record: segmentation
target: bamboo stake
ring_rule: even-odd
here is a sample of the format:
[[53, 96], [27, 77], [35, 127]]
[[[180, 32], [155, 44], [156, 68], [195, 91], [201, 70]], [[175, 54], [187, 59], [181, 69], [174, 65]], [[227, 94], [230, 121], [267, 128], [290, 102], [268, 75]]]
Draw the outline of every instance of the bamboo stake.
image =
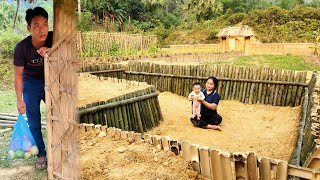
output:
[[284, 161], [280, 161], [280, 163], [279, 161], [277, 165], [276, 180], [287, 180], [288, 178], [287, 179], [288, 175], [288, 163]]
[[255, 153], [250, 152], [247, 158], [247, 166], [248, 176], [248, 180], [254, 180], [258, 179], [258, 175], [257, 162], [257, 158]]
[[248, 176], [247, 171], [247, 166], [246, 157], [242, 154], [234, 154], [235, 163], [235, 167], [236, 179], [243, 180], [241, 179], [245, 180], [249, 177], [246, 176]]
[[230, 154], [220, 154], [221, 164], [223, 176], [223, 180], [231, 180], [233, 179], [232, 174], [232, 170], [231, 163]]
[[261, 158], [260, 163], [259, 169], [260, 175], [261, 180], [271, 180], [271, 168], [270, 159], [266, 158]]
[[221, 165], [220, 152], [216, 150], [210, 150], [211, 164], [211, 179], [218, 180], [223, 180], [223, 171]]
[[203, 147], [199, 149], [200, 153], [199, 151], [200, 159], [200, 161], [201, 173], [204, 177], [209, 178], [211, 177], [210, 166], [209, 149], [208, 147]]

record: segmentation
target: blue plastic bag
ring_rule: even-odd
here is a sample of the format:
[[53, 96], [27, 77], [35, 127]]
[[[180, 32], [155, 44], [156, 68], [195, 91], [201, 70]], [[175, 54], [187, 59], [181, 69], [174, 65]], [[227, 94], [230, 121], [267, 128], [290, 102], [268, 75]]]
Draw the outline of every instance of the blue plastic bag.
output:
[[38, 154], [38, 148], [32, 135], [27, 123], [26, 122], [23, 115], [21, 114], [20, 114], [16, 123], [14, 127], [14, 130], [12, 136], [8, 154], [7, 159], [23, 158], [28, 159], [32, 156], [34, 156]]

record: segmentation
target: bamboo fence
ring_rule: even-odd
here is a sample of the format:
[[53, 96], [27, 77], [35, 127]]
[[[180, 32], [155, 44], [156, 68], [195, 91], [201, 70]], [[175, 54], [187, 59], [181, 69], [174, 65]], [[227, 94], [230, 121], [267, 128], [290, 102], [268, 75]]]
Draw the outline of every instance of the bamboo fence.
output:
[[94, 57], [105, 56], [109, 55], [109, 51], [111, 51], [112, 47], [116, 46], [118, 48], [123, 51], [141, 51], [141, 55], [151, 44], [157, 44], [157, 36], [153, 35], [147, 36], [140, 34], [113, 33], [97, 32], [77, 32], [77, 47], [78, 57]]
[[99, 77], [112, 77], [120, 79], [122, 79], [124, 74], [125, 69], [124, 68], [122, 64], [108, 64], [102, 63], [96, 64], [98, 63], [93, 64], [89, 63], [82, 63], [81, 66], [78, 67], [78, 72], [81, 73], [89, 73], [93, 75], [95, 75]]
[[318, 73], [314, 73], [312, 78], [309, 84], [308, 104], [306, 106], [305, 110], [301, 115], [301, 117], [304, 117], [306, 122], [303, 131], [304, 135], [301, 144], [302, 144], [300, 149], [301, 151], [301, 157], [300, 155], [301, 162], [300, 164], [304, 166], [308, 166], [308, 164], [311, 164], [313, 157], [320, 158], [320, 156], [316, 154], [316, 150], [320, 148], [320, 142], [319, 138], [320, 130], [320, 80], [319, 75]]
[[96, 134], [104, 130], [108, 136], [103, 138], [112, 138], [116, 140], [124, 140], [148, 143], [161, 150], [174, 152], [178, 157], [173, 158], [182, 158], [192, 164], [193, 169], [206, 178], [220, 180], [244, 179], [253, 180], [259, 179], [266, 180], [276, 179], [279, 180], [285, 180], [290, 177], [294, 177], [313, 180], [320, 179], [320, 171], [312, 169], [304, 168], [288, 164], [288, 162], [264, 157], [258, 157], [254, 152], [238, 153], [231, 153], [225, 152], [208, 147], [201, 147], [196, 144], [192, 144], [188, 141], [179, 141], [173, 140], [169, 137], [154, 135], [137, 133], [133, 131], [122, 131], [116, 128], [99, 125], [85, 124], [86, 123], [80, 125], [80, 129], [81, 133]]
[[216, 76], [219, 80], [218, 91], [221, 99], [232, 100], [237, 100], [244, 103], [254, 104], [255, 103], [268, 104], [276, 106], [297, 106], [301, 104], [301, 99], [304, 91], [304, 87], [308, 86], [306, 80], [307, 72], [301, 72], [286, 70], [267, 68], [259, 68], [243, 67], [227, 65], [168, 65], [146, 62], [129, 61], [125, 73], [126, 79], [144, 82], [155, 86], [159, 91], [169, 91], [178, 95], [187, 96], [192, 90], [192, 84], [197, 81], [204, 85], [208, 76]]
[[[78, 107], [78, 114], [80, 118], [80, 123], [87, 123], [107, 125], [109, 127], [114, 127], [130, 131], [144, 132], [149, 130], [158, 125], [162, 119], [162, 116], [158, 99], [159, 92], [157, 92], [153, 85], [147, 88], [133, 92], [122, 95], [114, 98], [109, 99], [105, 101], [91, 103], [83, 107]], [[136, 83], [138, 86], [138, 82], [133, 82]]]
[[154, 61], [175, 62], [202, 62], [219, 61], [228, 59], [233, 58], [237, 58], [245, 54], [243, 53], [245, 52], [232, 52], [220, 53], [214, 52], [216, 53], [176, 53], [172, 54], [162, 53], [155, 55], [136, 55], [128, 56], [106, 57], [99, 57], [83, 58], [79, 58], [79, 61], [83, 63], [83, 64], [88, 63], [93, 63], [97, 64], [104, 63], [116, 63], [124, 61], [133, 60], [141, 60]]

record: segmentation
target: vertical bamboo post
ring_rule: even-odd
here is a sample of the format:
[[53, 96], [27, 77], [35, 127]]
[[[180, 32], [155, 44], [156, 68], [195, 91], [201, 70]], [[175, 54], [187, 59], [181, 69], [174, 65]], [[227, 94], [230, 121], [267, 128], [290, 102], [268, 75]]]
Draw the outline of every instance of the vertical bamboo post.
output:
[[222, 171], [223, 175], [223, 180], [232, 180], [233, 178], [232, 174], [232, 170], [231, 163], [230, 154], [224, 153], [223, 152], [220, 156], [221, 162]]
[[236, 179], [242, 180], [246, 180], [247, 178], [247, 165], [246, 158], [244, 154], [234, 154], [235, 163], [235, 167]]
[[260, 176], [261, 180], [271, 180], [271, 166], [270, 159], [266, 158], [261, 158], [260, 163], [259, 170], [260, 172]]
[[210, 165], [209, 148], [207, 147], [201, 147], [200, 150], [200, 161], [201, 173], [204, 177], [209, 178], [211, 177], [211, 170]]
[[254, 180], [258, 179], [258, 175], [257, 162], [257, 158], [255, 153], [251, 152], [250, 152], [247, 158], [247, 168], [248, 176], [248, 180]]
[[168, 151], [170, 151], [170, 138], [168, 137], [163, 137], [165, 136], [161, 137], [161, 141], [163, 148], [163, 150]]
[[223, 180], [223, 174], [221, 165], [220, 152], [216, 150], [210, 150], [211, 164], [211, 179], [218, 180]]
[[199, 145], [196, 145], [192, 144], [188, 147], [190, 147], [190, 158], [192, 165], [193, 169], [199, 173], [201, 172], [200, 168], [199, 159]]
[[187, 161], [190, 161], [190, 146], [189, 148], [190, 142], [188, 141], [182, 141], [181, 144], [182, 158]]
[[279, 161], [277, 165], [276, 180], [287, 180], [288, 178], [288, 163], [284, 161], [280, 161], [280, 163]]

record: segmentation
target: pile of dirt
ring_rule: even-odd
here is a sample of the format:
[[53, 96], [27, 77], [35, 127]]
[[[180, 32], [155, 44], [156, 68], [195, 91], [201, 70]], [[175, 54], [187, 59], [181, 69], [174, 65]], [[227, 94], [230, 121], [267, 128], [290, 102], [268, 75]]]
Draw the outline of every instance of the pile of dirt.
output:
[[129, 179], [135, 180], [138, 179], [195, 179], [200, 177], [197, 172], [193, 171], [191, 165], [180, 157], [175, 155], [173, 152], [158, 150], [157, 148], [153, 147], [147, 143], [136, 142], [130, 143], [124, 140], [115, 140], [109, 137], [103, 137], [99, 138], [97, 134], [91, 134], [87, 132], [82, 132], [80, 135], [80, 160], [81, 176], [84, 179]]
[[299, 123], [300, 107], [281, 107], [268, 105], [254, 104], [245, 104], [237, 101], [221, 100], [218, 108], [218, 112], [223, 118], [221, 125], [222, 131], [219, 131], [194, 127], [190, 121], [191, 111], [191, 102], [184, 97], [173, 94], [169, 92], [164, 92], [159, 95], [159, 100], [164, 120], [158, 127], [148, 132], [150, 134], [154, 134], [171, 137], [173, 139], [181, 141], [188, 140], [192, 143], [217, 149], [229, 152], [256, 152], [259, 157], [269, 157], [288, 161], [294, 148], [297, 133], [297, 128]]
[[129, 81], [116, 79], [117, 78], [109, 78], [106, 80], [101, 80], [95, 76], [87, 75], [82, 74], [78, 79], [78, 96], [77, 107], [81, 107], [91, 103], [101, 101], [105, 101], [114, 97], [139, 90], [149, 87], [150, 86], [145, 83], [139, 83], [139, 85]]

